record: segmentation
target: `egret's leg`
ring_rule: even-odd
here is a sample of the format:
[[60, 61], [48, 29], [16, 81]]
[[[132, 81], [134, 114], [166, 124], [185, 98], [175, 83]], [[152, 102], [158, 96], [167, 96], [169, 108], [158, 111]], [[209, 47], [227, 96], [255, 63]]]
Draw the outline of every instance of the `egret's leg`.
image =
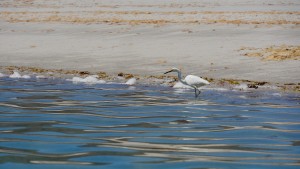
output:
[[198, 89], [195, 90], [198, 91], [197, 95], [196, 96], [197, 98], [200, 94], [202, 92]]
[[200, 95], [201, 91], [195, 86], [192, 87], [195, 89], [195, 96], [196, 98]]
[[195, 86], [192, 87], [195, 89], [195, 96], [196, 98], [200, 95], [201, 91]]
[[198, 92], [197, 98], [201, 93], [202, 92], [198, 89], [197, 89], [199, 93]]

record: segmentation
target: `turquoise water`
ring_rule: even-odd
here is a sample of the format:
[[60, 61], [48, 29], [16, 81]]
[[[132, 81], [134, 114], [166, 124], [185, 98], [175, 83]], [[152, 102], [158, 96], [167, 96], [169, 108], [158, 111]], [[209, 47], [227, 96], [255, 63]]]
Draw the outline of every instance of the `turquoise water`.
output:
[[300, 94], [280, 93], [254, 90], [248, 91], [230, 91], [204, 90], [198, 99], [194, 98], [193, 90], [181, 92], [171, 88], [155, 86], [140, 86], [130, 87], [120, 84], [100, 84], [94, 85], [76, 84], [63, 80], [48, 80], [0, 78], [0, 168], [20, 168], [25, 169], [44, 168], [125, 168], [184, 168], [188, 169], [205, 168], [218, 168], [222, 169], [243, 168], [300, 168]]

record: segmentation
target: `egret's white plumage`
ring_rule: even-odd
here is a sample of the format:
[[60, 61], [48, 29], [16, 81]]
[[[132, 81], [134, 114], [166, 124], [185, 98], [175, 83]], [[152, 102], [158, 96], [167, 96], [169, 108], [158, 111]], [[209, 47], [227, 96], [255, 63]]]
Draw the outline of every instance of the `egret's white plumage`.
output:
[[172, 68], [171, 70], [164, 73], [165, 74], [172, 72], [176, 72], [178, 73], [178, 77], [179, 81], [183, 84], [191, 87], [195, 89], [195, 97], [196, 97], [201, 93], [199, 89], [198, 88], [203, 86], [206, 85], [211, 84], [208, 81], [197, 76], [193, 75], [188, 75], [184, 78], [186, 79], [182, 79], [181, 75], [181, 71], [180, 70], [176, 68]]
[[185, 80], [187, 84], [191, 86], [193, 86], [193, 85], [197, 87], [198, 88], [209, 84], [210, 83], [206, 80], [194, 75], [189, 75], [185, 77], [184, 82]]

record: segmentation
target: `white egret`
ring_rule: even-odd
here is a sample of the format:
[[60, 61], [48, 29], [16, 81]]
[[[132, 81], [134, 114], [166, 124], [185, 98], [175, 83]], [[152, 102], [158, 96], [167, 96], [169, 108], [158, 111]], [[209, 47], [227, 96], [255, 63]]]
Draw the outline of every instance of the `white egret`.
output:
[[198, 96], [201, 92], [198, 88], [203, 86], [205, 85], [209, 85], [210, 83], [206, 80], [194, 75], [188, 75], [184, 78], [186, 79], [182, 79], [181, 72], [180, 70], [176, 68], [172, 68], [171, 70], [164, 73], [165, 74], [172, 72], [177, 72], [178, 74], [178, 78], [180, 82], [195, 89], [195, 97], [199, 97]]

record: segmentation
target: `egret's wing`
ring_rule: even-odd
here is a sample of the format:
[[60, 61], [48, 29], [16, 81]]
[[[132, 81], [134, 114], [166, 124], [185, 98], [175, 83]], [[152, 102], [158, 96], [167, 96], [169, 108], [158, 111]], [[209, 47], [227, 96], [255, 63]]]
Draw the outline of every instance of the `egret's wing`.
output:
[[206, 85], [210, 84], [209, 83], [208, 81], [197, 76], [193, 75], [189, 75], [185, 77], [185, 80], [187, 84], [197, 86], [195, 87], [200, 87]]

